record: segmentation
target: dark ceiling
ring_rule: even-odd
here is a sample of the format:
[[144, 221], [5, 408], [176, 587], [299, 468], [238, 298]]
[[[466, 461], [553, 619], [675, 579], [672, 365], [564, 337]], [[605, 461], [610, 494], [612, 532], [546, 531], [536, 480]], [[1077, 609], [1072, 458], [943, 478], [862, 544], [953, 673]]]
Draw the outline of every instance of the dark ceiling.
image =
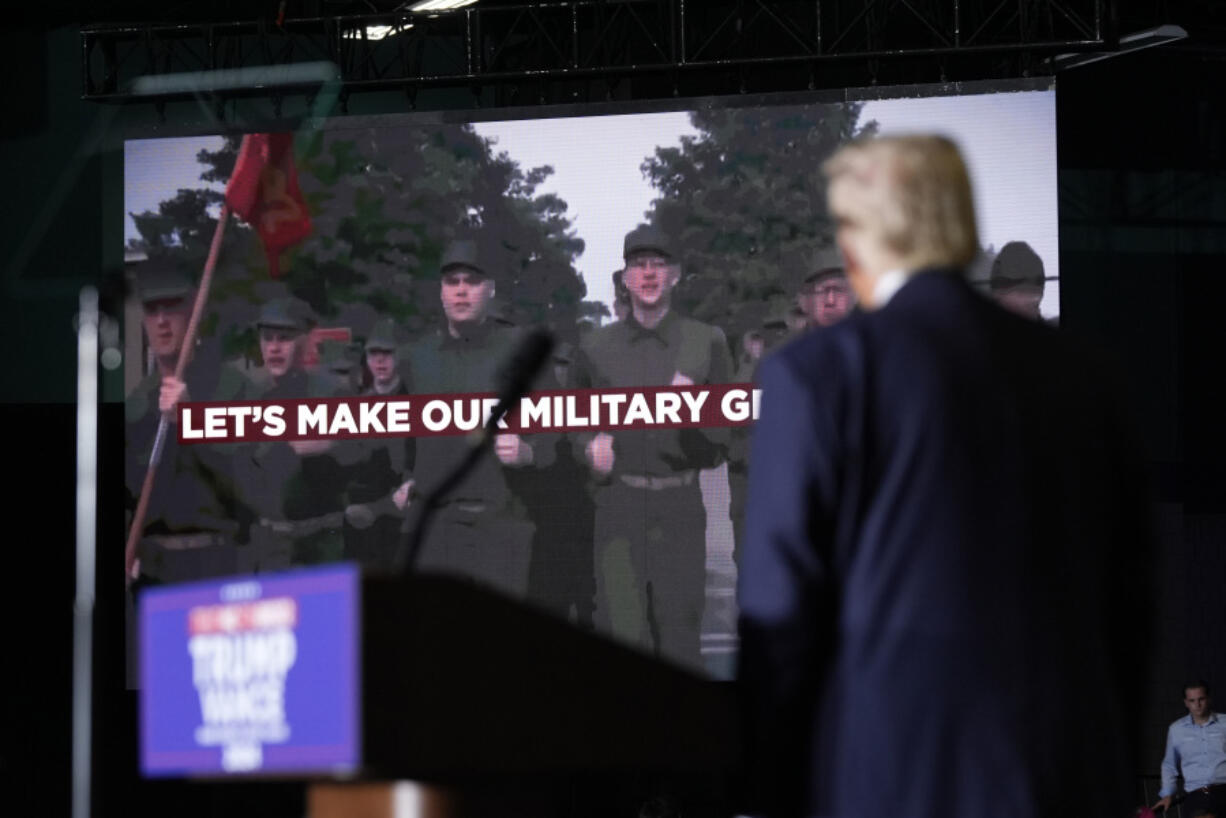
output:
[[[101, 2], [85, 0], [47, 0], [27, 3], [6, 12], [9, 25], [52, 27], [74, 24], [137, 22], [192, 22], [264, 19], [276, 19], [282, 3], [278, 0], [107, 0]], [[1226, 44], [1226, 2], [1214, 0], [1116, 0], [1121, 33], [1151, 26], [1157, 21], [1177, 23], [1188, 29], [1194, 40], [1208, 44]], [[308, 17], [390, 12], [406, 4], [401, 0], [284, 0], [285, 14], [289, 17]], [[478, 0], [483, 7], [525, 5], [525, 0]], [[910, 5], [919, 8], [948, 6], [952, 0], [912, 0]], [[735, 0], [707, 0], [703, 5], [732, 5]], [[984, 0], [983, 5], [993, 5], [997, 0]], [[849, 6], [858, 4], [840, 0]]]

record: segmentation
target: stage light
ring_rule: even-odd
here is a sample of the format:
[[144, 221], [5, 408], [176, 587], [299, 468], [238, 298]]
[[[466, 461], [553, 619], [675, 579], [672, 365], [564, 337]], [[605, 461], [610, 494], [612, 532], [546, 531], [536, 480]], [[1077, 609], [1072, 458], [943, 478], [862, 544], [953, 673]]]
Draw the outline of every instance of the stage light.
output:
[[1057, 71], [1086, 65], [1106, 59], [1182, 40], [1188, 37], [1187, 31], [1179, 25], [1166, 24], [1154, 28], [1136, 32], [1120, 37], [1118, 49], [1111, 51], [1093, 52], [1074, 54], [1069, 53], [1056, 55], [1049, 59], [1050, 66]]
[[327, 84], [341, 79], [340, 69], [332, 62], [312, 62], [264, 66], [144, 76], [137, 78], [133, 83], [131, 91], [134, 95], [153, 95], [179, 93], [199, 93], [256, 88], [271, 88], [298, 85]]
[[410, 7], [409, 11], [422, 13], [427, 12], [434, 12], [454, 10], [474, 4], [478, 0], [420, 0], [420, 2], [415, 3]]
[[[399, 23], [395, 25], [371, 25], [365, 27], [365, 39], [369, 41], [377, 41], [403, 32], [413, 27], [413, 23]], [[346, 29], [342, 36], [347, 39], [359, 39], [361, 35], [361, 29]]]

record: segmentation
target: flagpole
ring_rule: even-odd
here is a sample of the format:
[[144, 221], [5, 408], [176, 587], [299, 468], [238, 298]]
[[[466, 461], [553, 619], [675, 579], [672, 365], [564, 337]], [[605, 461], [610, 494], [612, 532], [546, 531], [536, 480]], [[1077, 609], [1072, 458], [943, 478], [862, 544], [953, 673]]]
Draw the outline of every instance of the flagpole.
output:
[[[174, 376], [178, 380], [182, 380], [194, 346], [201, 318], [207, 298], [229, 215], [229, 204], [223, 202], [201, 279], [196, 291], [192, 312], [180, 349]], [[164, 448], [171, 412], [162, 412], [138, 502], [132, 521], [125, 548], [125, 573], [127, 583], [135, 578], [136, 552], [143, 528], [155, 475]]]

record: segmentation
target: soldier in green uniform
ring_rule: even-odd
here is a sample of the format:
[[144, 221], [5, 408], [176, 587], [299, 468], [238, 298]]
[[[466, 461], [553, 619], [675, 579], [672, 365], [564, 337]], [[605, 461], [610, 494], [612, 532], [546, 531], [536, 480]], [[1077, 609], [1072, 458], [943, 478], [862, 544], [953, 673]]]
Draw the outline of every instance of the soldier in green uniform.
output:
[[[699, 470], [717, 466], [725, 456], [728, 439], [725, 429], [687, 429], [683, 430], [641, 430], [575, 435], [578, 447], [595, 480], [594, 556], [596, 579], [596, 619], [598, 629], [694, 669], [702, 668], [700, 637], [704, 603], [706, 547], [706, 514], [699, 484]], [[625, 236], [623, 280], [630, 295], [631, 310], [625, 319], [599, 329], [586, 336], [571, 368], [571, 388], [633, 387], [727, 383], [733, 374], [730, 352], [721, 329], [679, 315], [671, 309], [671, 297], [681, 270], [668, 238], [655, 228], [640, 227]]]
[[[589, 630], [593, 627], [594, 581], [592, 561], [593, 503], [587, 484], [587, 467], [573, 449], [574, 439], [563, 435], [550, 435], [554, 448], [553, 463], [545, 468], [515, 470], [507, 473], [509, 484], [517, 497], [521, 499], [535, 528], [528, 582], [528, 600], [540, 607]], [[536, 389], [553, 390], [564, 388], [569, 379], [568, 371], [573, 357], [573, 347], [564, 341], [556, 347], [549, 370], [542, 373]]]
[[1003, 307], [1019, 315], [1036, 320], [1041, 320], [1040, 305], [1043, 298], [1045, 286], [1045, 274], [1042, 260], [1026, 242], [1012, 241], [1004, 245], [993, 261], [989, 281], [989, 287], [992, 298]]
[[[374, 570], [389, 570], [397, 546], [404, 517], [403, 510], [410, 486], [407, 464], [412, 454], [413, 438], [363, 440], [366, 452], [359, 463], [351, 470], [344, 533], [346, 559], [354, 560]], [[390, 396], [407, 394], [407, 387], [398, 367], [398, 350], [392, 320], [384, 319], [375, 323], [364, 345], [366, 366], [370, 374], [370, 385], [360, 393], [364, 396]]]
[[[750, 383], [754, 381], [758, 362], [766, 351], [808, 330], [830, 326], [845, 318], [855, 304], [847, 279], [843, 261], [837, 247], [831, 246], [819, 250], [806, 260], [804, 265], [787, 275], [795, 284], [794, 303], [780, 314], [768, 318], [756, 334], [758, 347], [755, 355], [743, 355], [736, 376], [737, 382]], [[739, 427], [732, 431], [733, 442], [729, 457], [730, 516], [734, 533], [733, 561], [739, 565], [741, 534], [748, 484], [749, 427]]]
[[[465, 576], [516, 597], [523, 597], [527, 589], [533, 528], [522, 502], [508, 486], [507, 471], [549, 467], [555, 455], [556, 435], [497, 435], [492, 455], [481, 459], [463, 482], [441, 499], [418, 558], [420, 568]], [[494, 269], [483, 259], [474, 240], [460, 240], [446, 249], [440, 267], [440, 296], [445, 317], [442, 328], [410, 347], [407, 371], [412, 393], [460, 395], [496, 391], [500, 372], [519, 343], [520, 331], [489, 319], [489, 307], [495, 292]], [[415, 487], [425, 496], [465, 456], [471, 443], [463, 436], [417, 438], [412, 470]], [[408, 525], [415, 525], [422, 508], [411, 504]]]
[[[258, 442], [237, 458], [244, 495], [258, 515], [251, 528], [251, 544], [243, 551], [245, 570], [259, 572], [282, 570], [290, 566], [340, 560], [343, 555], [342, 528], [349, 468], [360, 458], [360, 447], [349, 441], [292, 441]], [[264, 303], [256, 325], [264, 371], [261, 386], [246, 397], [254, 399], [271, 400], [332, 397], [341, 394], [334, 378], [307, 373], [301, 365], [307, 327], [305, 306], [284, 298]]]
[[846, 317], [854, 305], [854, 297], [847, 279], [843, 260], [837, 247], [832, 246], [818, 251], [801, 274], [796, 300], [797, 306], [811, 328], [829, 327]]
[[162, 454], [157, 468], [137, 552], [138, 583], [146, 584], [183, 581], [235, 573], [238, 567], [235, 546], [243, 512], [236, 493], [230, 459], [224, 451], [209, 445], [179, 446], [175, 405], [186, 400], [230, 400], [243, 392], [243, 378], [236, 368], [222, 366], [214, 344], [197, 344], [182, 381], [174, 376], [192, 305], [193, 286], [163, 260], [149, 260], [138, 271], [138, 290], [143, 309], [143, 330], [155, 363], [155, 371], [144, 378], [125, 399], [126, 481], [129, 509], [136, 508], [162, 412], [169, 412]]

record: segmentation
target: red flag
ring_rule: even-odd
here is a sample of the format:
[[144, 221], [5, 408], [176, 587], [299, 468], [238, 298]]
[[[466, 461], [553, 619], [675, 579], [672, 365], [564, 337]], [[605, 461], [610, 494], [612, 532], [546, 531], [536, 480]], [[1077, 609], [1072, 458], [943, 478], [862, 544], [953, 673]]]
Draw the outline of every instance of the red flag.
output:
[[312, 230], [308, 209], [299, 187], [293, 156], [293, 133], [261, 134], [245, 135], [233, 173], [226, 189], [225, 200], [230, 209], [258, 232], [264, 246], [271, 276], [280, 277], [279, 256], [285, 249], [305, 239]]
[[333, 340], [345, 343], [351, 343], [353, 339], [351, 328], [334, 328], [314, 327], [308, 334], [308, 341], [303, 350], [301, 364], [306, 367], [314, 367], [320, 362], [319, 343], [325, 340]]

